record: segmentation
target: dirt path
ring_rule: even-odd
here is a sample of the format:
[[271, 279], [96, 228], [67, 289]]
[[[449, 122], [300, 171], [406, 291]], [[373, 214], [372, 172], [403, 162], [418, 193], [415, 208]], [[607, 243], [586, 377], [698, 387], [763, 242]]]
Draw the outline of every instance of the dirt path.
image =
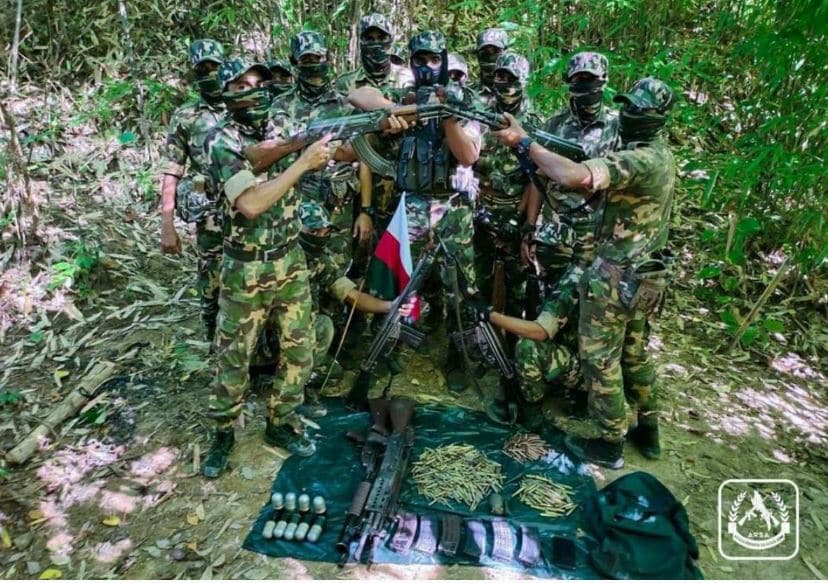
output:
[[[33, 309], [30, 326], [7, 333], [0, 358], [0, 394], [18, 394], [0, 407], [0, 449], [8, 450], [53, 406], [97, 359], [116, 364], [118, 377], [83, 413], [58, 429], [26, 466], [2, 468], [0, 476], [0, 571], [5, 578], [36, 577], [53, 568], [66, 578], [124, 577], [129, 578], [339, 578], [365, 576], [363, 567], [342, 571], [331, 565], [272, 559], [241, 550], [241, 544], [256, 517], [286, 454], [265, 446], [261, 438], [264, 410], [261, 395], [250, 398], [229, 474], [212, 483], [199, 478], [192, 465], [207, 449], [209, 424], [204, 414], [210, 375], [197, 316], [191, 247], [180, 259], [162, 256], [156, 249], [157, 222], [121, 194], [131, 178], [125, 169], [114, 182], [104, 162], [93, 173], [99, 187], [83, 208], [65, 207], [51, 218], [54, 227], [99, 243], [104, 253], [88, 299], [63, 294], [64, 313]], [[664, 393], [663, 459], [650, 463], [629, 448], [623, 472], [592, 471], [599, 486], [625, 472], [644, 469], [658, 476], [686, 505], [702, 549], [701, 566], [708, 578], [807, 578], [827, 574], [828, 470], [825, 451], [828, 429], [828, 400], [825, 377], [795, 357], [759, 364], [746, 355], [730, 356], [712, 352], [704, 310], [682, 295], [657, 323], [653, 342]], [[801, 551], [794, 560], [780, 562], [730, 562], [717, 552], [717, 490], [724, 479], [753, 478], [791, 478], [800, 488]], [[446, 396], [437, 357], [417, 355], [397, 386], [408, 387], [418, 399], [475, 406], [472, 390], [458, 398]], [[467, 568], [376, 566], [371, 574], [399, 578], [513, 578], [514, 572]]]

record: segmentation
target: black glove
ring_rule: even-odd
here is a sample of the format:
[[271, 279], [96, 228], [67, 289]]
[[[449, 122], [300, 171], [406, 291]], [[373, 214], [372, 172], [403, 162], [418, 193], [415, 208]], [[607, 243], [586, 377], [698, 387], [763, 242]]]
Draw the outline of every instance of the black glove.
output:
[[468, 306], [473, 318], [477, 322], [488, 322], [493, 309], [492, 305], [479, 296], [467, 299]]

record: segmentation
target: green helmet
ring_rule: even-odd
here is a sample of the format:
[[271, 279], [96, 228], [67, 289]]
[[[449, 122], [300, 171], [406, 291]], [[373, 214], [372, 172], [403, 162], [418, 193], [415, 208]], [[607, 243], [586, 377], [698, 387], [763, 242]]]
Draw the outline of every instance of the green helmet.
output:
[[440, 54], [444, 54], [446, 50], [446, 39], [442, 33], [435, 31], [424, 31], [411, 37], [409, 44], [409, 53], [412, 58], [418, 52], [428, 52]]
[[218, 77], [223, 90], [226, 90], [229, 83], [237, 80], [251, 70], [255, 70], [259, 72], [264, 80], [272, 80], [272, 74], [266, 66], [260, 63], [254, 63], [238, 58], [232, 58], [223, 62], [218, 71]]
[[321, 229], [334, 226], [330, 219], [326, 210], [322, 206], [315, 202], [306, 202], [300, 203], [298, 214], [303, 228], [311, 230]]
[[322, 56], [327, 56], [328, 48], [327, 41], [324, 35], [315, 31], [304, 31], [299, 33], [291, 39], [291, 49], [290, 58], [292, 63], [296, 64], [301, 56], [308, 54], [312, 54]]
[[495, 71], [500, 69], [505, 70], [512, 74], [517, 78], [521, 85], [525, 87], [530, 73], [530, 62], [524, 57], [514, 52], [508, 51], [500, 55], [496, 62]]
[[192, 67], [196, 67], [199, 64], [206, 61], [211, 61], [220, 64], [225, 60], [225, 54], [222, 45], [216, 41], [209, 39], [203, 39], [192, 42], [189, 48], [189, 59]]
[[633, 86], [630, 91], [615, 96], [614, 101], [619, 102], [628, 103], [640, 109], [655, 109], [659, 114], [664, 115], [670, 111], [674, 105], [675, 99], [674, 93], [668, 85], [662, 81], [653, 77], [647, 77], [636, 82]]
[[271, 72], [274, 73], [278, 71], [292, 76], [293, 74], [292, 69], [289, 62], [283, 59], [271, 59], [266, 62], [266, 65]]
[[597, 77], [600, 81], [607, 82], [608, 78], [608, 59], [603, 55], [596, 52], [578, 52], [570, 58], [564, 78], [567, 83], [575, 74], [582, 73], [589, 73]]
[[384, 15], [377, 13], [372, 13], [360, 18], [359, 34], [361, 38], [370, 28], [377, 28], [389, 36], [393, 36], [393, 30], [388, 20]]
[[477, 49], [490, 45], [500, 49], [506, 49], [508, 46], [508, 37], [506, 31], [501, 28], [488, 28], [480, 33], [477, 38]]

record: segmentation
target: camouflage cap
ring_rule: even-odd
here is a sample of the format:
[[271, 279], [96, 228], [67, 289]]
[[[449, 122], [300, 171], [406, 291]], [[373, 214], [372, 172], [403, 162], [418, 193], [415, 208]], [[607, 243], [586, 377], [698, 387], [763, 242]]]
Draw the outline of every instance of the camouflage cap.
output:
[[666, 114], [674, 106], [675, 98], [674, 93], [668, 85], [662, 81], [653, 77], [647, 77], [636, 82], [630, 91], [626, 93], [616, 95], [613, 101], [618, 102], [629, 103], [640, 109], [655, 109], [661, 114]]
[[365, 34], [366, 31], [371, 28], [376, 28], [390, 36], [394, 36], [391, 25], [387, 18], [383, 15], [378, 13], [371, 13], [361, 18], [360, 22], [359, 31], [360, 37]]
[[328, 49], [327, 41], [324, 35], [315, 31], [304, 31], [299, 33], [291, 39], [291, 58], [297, 60], [302, 56], [308, 54], [312, 54], [326, 57]]
[[596, 76], [602, 81], [606, 82], [608, 79], [608, 60], [604, 55], [594, 52], [579, 52], [572, 56], [569, 61], [565, 75], [565, 81], [569, 81], [576, 73], [589, 73]]
[[424, 31], [411, 37], [409, 44], [409, 53], [412, 58], [416, 52], [430, 52], [440, 54], [446, 51], [446, 39], [442, 33], [435, 31]]
[[506, 49], [508, 46], [508, 37], [506, 31], [501, 28], [488, 28], [480, 33], [477, 38], [477, 48], [478, 50], [483, 47], [489, 45], [502, 49]]
[[468, 66], [466, 61], [463, 56], [457, 53], [448, 53], [448, 71], [458, 70], [468, 76]]
[[220, 64], [225, 60], [225, 54], [222, 45], [216, 41], [209, 39], [203, 39], [192, 42], [189, 48], [189, 59], [192, 67], [196, 67], [199, 64], [206, 61], [211, 61]]
[[254, 63], [238, 58], [232, 58], [223, 62], [218, 71], [218, 76], [223, 90], [226, 89], [228, 83], [238, 80], [249, 71], [255, 70], [261, 74], [264, 80], [272, 80], [272, 73], [266, 66], [260, 63]]
[[271, 72], [282, 71], [290, 75], [293, 75], [292, 69], [289, 62], [283, 59], [271, 59], [266, 62], [266, 65]]
[[393, 43], [389, 52], [393, 56], [398, 57], [402, 62], [406, 61], [406, 47], [404, 42], [398, 42]]
[[329, 227], [334, 227], [334, 225], [330, 220], [328, 213], [322, 206], [315, 202], [305, 202], [300, 203], [298, 214], [303, 228], [312, 230], [321, 229]]
[[528, 79], [530, 71], [530, 62], [524, 57], [514, 52], [508, 51], [500, 55], [496, 62], [495, 71], [500, 69], [505, 70], [517, 77], [521, 85], [525, 85]]

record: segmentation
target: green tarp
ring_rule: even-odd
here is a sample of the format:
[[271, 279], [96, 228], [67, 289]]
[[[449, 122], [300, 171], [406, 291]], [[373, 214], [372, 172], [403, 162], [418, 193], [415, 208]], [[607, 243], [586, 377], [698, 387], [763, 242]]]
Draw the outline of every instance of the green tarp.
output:
[[[424, 449], [458, 443], [472, 444], [502, 466], [507, 483], [504, 489], [509, 519], [514, 525], [522, 524], [539, 529], [542, 547], [547, 551], [553, 535], [576, 539], [576, 531], [581, 524], [580, 504], [595, 492], [594, 482], [583, 466], [563, 454], [562, 434], [553, 429], [543, 436], [554, 450], [545, 460], [524, 464], [516, 462], [501, 451], [506, 440], [520, 429], [495, 425], [483, 413], [455, 407], [417, 405], [414, 419], [415, 437], [409, 468]], [[329, 415], [317, 421], [321, 428], [317, 436], [318, 450], [314, 456], [307, 458], [292, 457], [284, 463], [273, 484], [272, 492], [308, 492], [311, 496], [323, 495], [327, 502], [327, 527], [317, 544], [265, 540], [261, 534], [264, 525], [273, 515], [268, 499], [244, 544], [245, 549], [271, 556], [326, 562], [338, 562], [340, 557], [335, 548], [351, 499], [364, 471], [360, 461], [360, 448], [345, 437], [348, 432], [364, 433], [369, 427], [368, 414], [349, 411], [338, 398], [325, 401]], [[416, 564], [459, 564], [509, 568], [544, 577], [579, 578], [600, 578], [588, 563], [585, 551], [592, 542], [583, 536], [577, 540], [577, 569], [563, 571], [547, 562], [529, 570], [515, 560], [510, 563], [485, 558], [477, 560], [460, 552], [452, 557], [441, 554], [426, 555], [412, 550], [405, 556], [392, 552], [383, 541], [374, 554], [375, 563]], [[544, 474], [557, 482], [572, 486], [578, 508], [569, 517], [546, 519], [510, 496], [518, 489], [521, 474]], [[453, 512], [462, 516], [487, 518], [488, 507], [484, 501], [474, 514], [458, 504], [453, 507], [433, 505], [417, 493], [415, 486], [407, 478], [400, 493], [400, 509], [434, 516], [439, 520], [440, 512]]]

